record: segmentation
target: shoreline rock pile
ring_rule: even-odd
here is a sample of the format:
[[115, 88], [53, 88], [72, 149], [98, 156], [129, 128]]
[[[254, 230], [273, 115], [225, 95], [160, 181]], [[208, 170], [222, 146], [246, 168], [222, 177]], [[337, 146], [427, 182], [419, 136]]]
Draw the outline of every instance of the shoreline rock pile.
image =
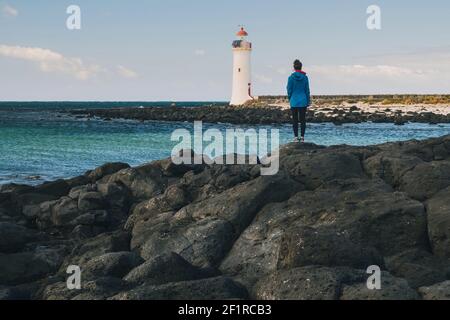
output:
[[[185, 122], [201, 121], [209, 123], [254, 124], [283, 124], [291, 122], [291, 110], [273, 106], [261, 105], [250, 105], [240, 107], [218, 106], [190, 107], [158, 107], [134, 108], [88, 109], [65, 111], [78, 118], [89, 118], [97, 117], [105, 120], [120, 119], [143, 121], [162, 121]], [[335, 124], [370, 122], [381, 123], [393, 123], [397, 125], [402, 125], [409, 122], [437, 124], [442, 123], [450, 123], [450, 114], [441, 114], [423, 111], [393, 112], [384, 110], [370, 111], [354, 106], [344, 108], [336, 106], [322, 106], [310, 108], [307, 114], [307, 121], [313, 123], [320, 123], [331, 122]]]
[[[2, 186], [0, 190], [0, 299], [320, 299], [450, 299], [450, 136], [428, 140], [401, 142], [365, 147], [340, 146], [324, 147], [311, 144], [288, 144], [280, 150], [280, 172], [273, 176], [260, 176], [260, 165], [174, 165], [169, 158], [133, 168], [124, 163], [110, 163], [73, 179], [57, 181], [34, 187], [14, 184]], [[68, 290], [66, 268], [71, 265], [80, 266], [82, 273], [81, 290]], [[366, 268], [372, 265], [381, 267], [381, 290], [368, 290]]]

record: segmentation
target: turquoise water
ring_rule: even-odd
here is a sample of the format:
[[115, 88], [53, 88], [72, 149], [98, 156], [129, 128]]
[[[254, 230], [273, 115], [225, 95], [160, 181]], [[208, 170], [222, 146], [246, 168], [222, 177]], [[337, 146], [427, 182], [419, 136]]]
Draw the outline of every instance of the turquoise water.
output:
[[[125, 120], [104, 121], [99, 119], [79, 119], [59, 113], [56, 109], [80, 108], [80, 104], [58, 104], [38, 105], [28, 104], [11, 107], [11, 103], [0, 103], [0, 184], [13, 182], [17, 183], [36, 184], [45, 181], [76, 176], [105, 163], [119, 161], [136, 165], [170, 156], [172, 148], [177, 143], [170, 140], [173, 130], [180, 128], [192, 130], [193, 124], [189, 123], [155, 122], [141, 122]], [[401, 126], [386, 124], [363, 123], [338, 126], [331, 124], [308, 124], [307, 141], [324, 145], [346, 144], [353, 145], [369, 145], [392, 141], [415, 139], [422, 139], [450, 134], [450, 124], [431, 125], [427, 124], [408, 124]], [[220, 125], [204, 125], [204, 129], [217, 128], [221, 130], [240, 128], [244, 129], [253, 128], [276, 128], [280, 130], [280, 141], [283, 145], [291, 140], [291, 129], [290, 125], [268, 126], [238, 126], [222, 124]], [[82, 104], [82, 108], [99, 107], [95, 104]], [[138, 103], [129, 103], [128, 106], [138, 106], [144, 104]], [[111, 107], [106, 103], [103, 107]]]

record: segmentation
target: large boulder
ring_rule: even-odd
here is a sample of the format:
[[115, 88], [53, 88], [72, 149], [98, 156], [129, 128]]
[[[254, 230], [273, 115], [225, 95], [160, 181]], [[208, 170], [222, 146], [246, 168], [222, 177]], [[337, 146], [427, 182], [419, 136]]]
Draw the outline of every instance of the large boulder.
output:
[[282, 269], [288, 269], [311, 265], [336, 266], [346, 266], [363, 269], [371, 265], [384, 266], [383, 258], [377, 250], [370, 246], [365, 246], [353, 241], [349, 235], [333, 227], [306, 227], [301, 224], [297, 226], [295, 224], [287, 228], [281, 240], [278, 262], [278, 267]]
[[338, 299], [341, 285], [339, 276], [335, 270], [329, 268], [310, 266], [308, 267], [298, 268], [282, 271], [276, 271], [269, 275], [260, 279], [253, 288], [253, 297], [260, 300], [334, 300]]
[[158, 285], [170, 282], [177, 282], [210, 277], [215, 275], [214, 270], [201, 269], [192, 265], [180, 256], [172, 252], [172, 253], [161, 255], [148, 260], [139, 266], [130, 271], [123, 279], [128, 283], [134, 286], [144, 284]]
[[107, 253], [116, 252], [130, 251], [130, 237], [129, 233], [120, 230], [108, 233], [103, 233], [93, 238], [84, 241], [75, 246], [70, 254], [65, 259], [62, 268], [63, 272], [68, 265], [77, 265], [81, 266], [87, 263], [89, 260]]
[[125, 275], [131, 270], [141, 264], [143, 261], [137, 254], [130, 252], [124, 251], [126, 252], [112, 252], [101, 255], [93, 258], [88, 261], [80, 267], [83, 273], [84, 277], [89, 279], [91, 278], [106, 277], [106, 276], [122, 278]]
[[54, 248], [38, 247], [35, 251], [7, 254], [0, 254], [0, 284], [13, 285], [21, 284], [31, 282], [42, 278], [57, 271], [61, 264], [65, 253], [63, 248]]
[[440, 257], [444, 257], [450, 259], [450, 187], [438, 193], [432, 198], [427, 203], [428, 231], [431, 244], [434, 254]]
[[128, 164], [124, 163], [117, 162], [115, 163], [107, 163], [97, 168], [92, 171], [87, 171], [86, 176], [93, 182], [99, 180], [104, 177], [115, 173], [123, 169], [131, 168]]
[[152, 163], [133, 168], [123, 169], [111, 175], [106, 176], [99, 180], [99, 184], [108, 183], [115, 183], [123, 185], [129, 189], [135, 202], [146, 200], [163, 192], [167, 185], [167, 178], [165, 178], [160, 167]]
[[85, 193], [81, 193], [78, 198], [78, 210], [85, 212], [93, 210], [97, 210], [104, 209], [106, 205], [105, 201], [101, 193], [99, 192], [89, 192]]
[[281, 158], [280, 165], [281, 169], [286, 170], [292, 178], [304, 184], [308, 190], [313, 190], [320, 186], [325, 182], [337, 179], [364, 178], [365, 174], [362, 168], [361, 162], [358, 156], [351, 153], [345, 148], [331, 148], [318, 153], [317, 150], [309, 151], [298, 153]]
[[449, 275], [450, 277], [450, 260], [440, 258], [431, 254], [431, 253], [422, 249], [411, 249], [389, 257], [385, 258], [387, 270], [393, 275], [397, 277], [406, 279], [410, 287], [415, 288], [429, 285], [446, 280]]
[[381, 272], [381, 289], [369, 289], [366, 282], [346, 285], [343, 286], [340, 298], [342, 300], [416, 300], [420, 298], [417, 292], [410, 287], [405, 279], [394, 277], [387, 272]]
[[5, 222], [0, 222], [0, 252], [5, 253], [11, 253], [19, 251], [29, 242], [38, 240], [40, 236], [36, 231], [13, 223]]
[[112, 298], [116, 300], [213, 300], [236, 299], [243, 299], [247, 298], [247, 290], [229, 278], [225, 277], [217, 277], [215, 278], [211, 278], [198, 280], [177, 282], [169, 283], [161, 285], [144, 285], [131, 290], [120, 293]]
[[438, 192], [450, 186], [450, 161], [434, 161], [432, 162], [419, 164], [409, 171], [404, 174], [401, 179], [400, 182], [399, 190], [404, 191], [412, 198], [422, 201], [430, 198]]
[[260, 277], [272, 272], [279, 268], [289, 268], [311, 264], [321, 264], [331, 266], [349, 265], [360, 268], [375, 264], [383, 266], [383, 256], [390, 256], [410, 248], [428, 248], [426, 217], [423, 206], [420, 202], [410, 199], [403, 194], [392, 192], [391, 188], [380, 180], [374, 181], [366, 179], [349, 179], [347, 180], [336, 180], [326, 184], [314, 191], [301, 191], [284, 202], [269, 204], [261, 210], [251, 224], [234, 244], [229, 254], [221, 263], [220, 270], [226, 274], [237, 276], [247, 283], [252, 283]]
[[[126, 289], [126, 283], [121, 279], [113, 277], [100, 277], [93, 280], [87, 281], [82, 282], [81, 289], [69, 290], [65, 281], [55, 282], [46, 286], [41, 294], [41, 298], [45, 300], [104, 300]], [[83, 275], [81, 280], [83, 281]]]
[[443, 281], [445, 282], [437, 283], [436, 284], [426, 287], [422, 287], [418, 290], [420, 294], [424, 300], [450, 300], [450, 281]]
[[60, 179], [52, 182], [48, 182], [44, 183], [43, 184], [38, 186], [34, 189], [36, 193], [39, 193], [51, 195], [57, 197], [61, 197], [67, 195], [71, 188], [70, 184], [65, 180]]
[[402, 153], [394, 153], [390, 150], [380, 152], [370, 157], [364, 161], [364, 169], [372, 178], [377, 177], [381, 178], [389, 184], [394, 187], [398, 186], [404, 174], [413, 169], [418, 165], [424, 163], [423, 160], [418, 157], [411, 155], [406, 155]]
[[98, 183], [97, 188], [98, 192], [102, 195], [103, 199], [107, 202], [108, 206], [111, 210], [128, 211], [129, 206], [131, 202], [130, 200], [131, 196], [129, 189], [122, 185], [117, 183]]
[[151, 219], [135, 224], [131, 245], [133, 249], [139, 249], [143, 258], [149, 259], [165, 252], [174, 252], [179, 254], [194, 265], [203, 267], [214, 266], [220, 262], [231, 247], [234, 241], [253, 219], [257, 212], [266, 203], [273, 201], [281, 201], [288, 198], [298, 187], [294, 181], [280, 175], [271, 177], [260, 177], [254, 180], [240, 184], [209, 199], [193, 203], [184, 207], [175, 214], [171, 211], [153, 215]]
[[69, 197], [62, 197], [56, 204], [52, 206], [52, 214], [51, 219], [52, 223], [56, 226], [63, 226], [68, 225], [75, 219], [80, 216], [83, 212], [79, 210], [77, 201]]

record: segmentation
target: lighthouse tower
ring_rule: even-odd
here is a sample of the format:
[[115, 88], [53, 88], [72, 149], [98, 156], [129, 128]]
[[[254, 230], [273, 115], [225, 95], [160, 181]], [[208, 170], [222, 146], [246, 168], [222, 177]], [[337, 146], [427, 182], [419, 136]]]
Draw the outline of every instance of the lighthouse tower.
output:
[[248, 33], [243, 28], [236, 34], [239, 38], [239, 40], [235, 40], [232, 45], [233, 49], [233, 73], [232, 96], [230, 104], [234, 106], [242, 105], [253, 99], [251, 92], [251, 58], [252, 44], [246, 40]]

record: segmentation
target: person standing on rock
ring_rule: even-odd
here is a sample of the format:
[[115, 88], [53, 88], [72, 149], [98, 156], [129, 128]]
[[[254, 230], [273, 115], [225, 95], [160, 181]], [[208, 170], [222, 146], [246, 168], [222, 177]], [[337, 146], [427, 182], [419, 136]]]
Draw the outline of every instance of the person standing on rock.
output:
[[[289, 77], [287, 87], [287, 92], [290, 105], [292, 113], [292, 117], [294, 134], [295, 138], [294, 139], [295, 142], [304, 142], [305, 133], [306, 129], [306, 113], [307, 109], [311, 102], [309, 83], [308, 76], [302, 70], [303, 64], [298, 60], [294, 60], [294, 68], [295, 72]], [[299, 121], [301, 125], [301, 136], [299, 140], [298, 125]]]

